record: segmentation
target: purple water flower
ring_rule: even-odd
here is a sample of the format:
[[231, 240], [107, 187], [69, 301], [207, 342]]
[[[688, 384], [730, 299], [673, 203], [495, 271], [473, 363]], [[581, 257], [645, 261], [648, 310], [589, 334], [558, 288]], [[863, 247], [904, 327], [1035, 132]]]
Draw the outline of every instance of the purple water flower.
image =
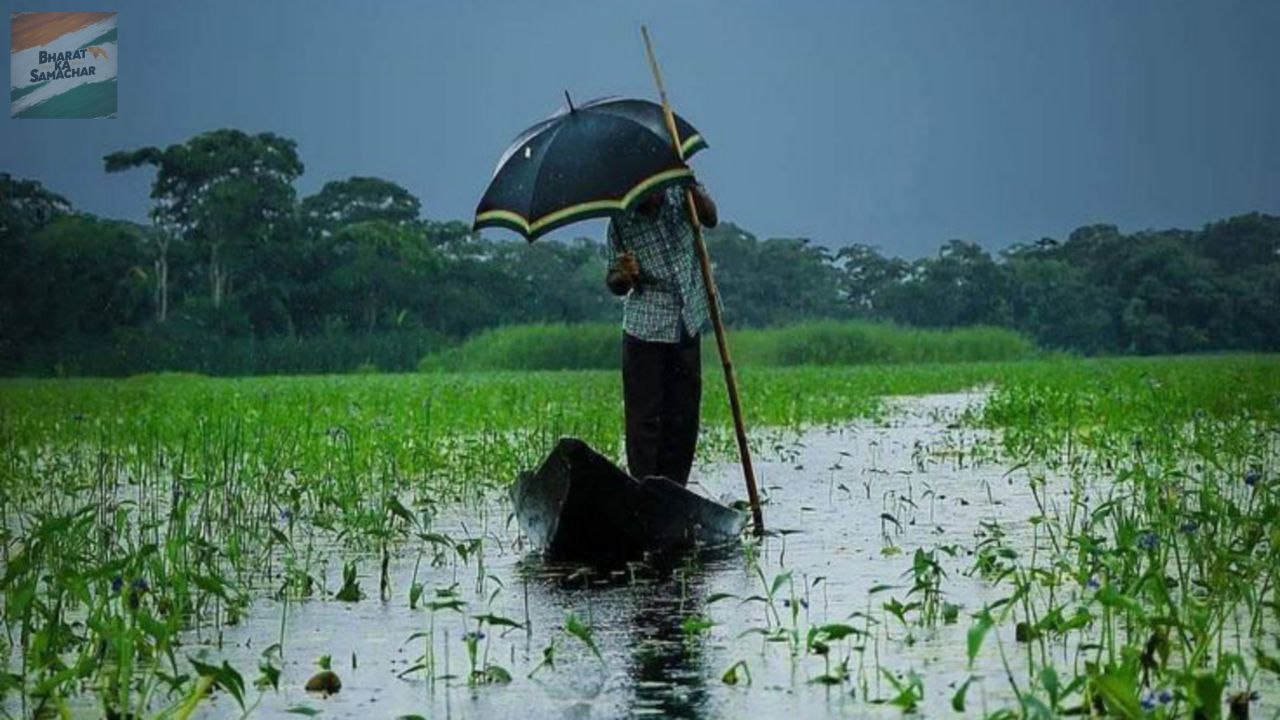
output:
[[118, 594], [123, 586], [123, 578], [118, 575], [113, 577], [111, 583], [111, 592], [114, 594]]
[[289, 508], [285, 508], [279, 511], [279, 522], [283, 524], [287, 524], [292, 522], [294, 517], [293, 510]]
[[1261, 481], [1261, 475], [1259, 471], [1255, 469], [1251, 469], [1246, 474], [1244, 478], [1245, 484], [1250, 487], [1254, 487]]
[[462, 638], [464, 642], [477, 642], [485, 638], [485, 634], [481, 631], [471, 631], [464, 634]]
[[1147, 530], [1139, 534], [1137, 542], [1140, 548], [1150, 550], [1155, 548], [1158, 546], [1159, 540], [1156, 534], [1153, 531]]
[[1198, 529], [1198, 524], [1194, 521], [1186, 521], [1180, 526], [1180, 530], [1185, 534], [1191, 534], [1195, 533]]
[[132, 581], [131, 586], [132, 590], [136, 592], [144, 592], [149, 591], [149, 585], [145, 579], [146, 578], [139, 578]]
[[1166, 705], [1172, 702], [1173, 698], [1172, 692], [1167, 689], [1161, 689], [1157, 695], [1158, 702], [1162, 705]]
[[1149, 693], [1143, 697], [1140, 702], [1143, 709], [1149, 711], [1154, 709], [1157, 705], [1156, 699], [1153, 694]]
[[1100, 582], [1096, 576], [1091, 576], [1088, 580], [1086, 585], [1090, 589], [1095, 589], [1095, 590], [1100, 588]]

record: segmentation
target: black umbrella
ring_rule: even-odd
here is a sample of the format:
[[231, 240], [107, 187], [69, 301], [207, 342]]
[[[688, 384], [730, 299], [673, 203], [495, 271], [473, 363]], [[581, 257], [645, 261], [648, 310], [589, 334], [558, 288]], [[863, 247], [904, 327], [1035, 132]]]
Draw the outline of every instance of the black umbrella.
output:
[[662, 106], [644, 99], [601, 98], [576, 106], [570, 100], [568, 107], [521, 133], [504, 153], [477, 208], [473, 228], [504, 227], [523, 234], [530, 242], [548, 231], [586, 218], [611, 216], [630, 207], [648, 191], [692, 180], [693, 172], [682, 159], [707, 146], [699, 133], [682, 118], [676, 118], [683, 153], [678, 154], [672, 146]]

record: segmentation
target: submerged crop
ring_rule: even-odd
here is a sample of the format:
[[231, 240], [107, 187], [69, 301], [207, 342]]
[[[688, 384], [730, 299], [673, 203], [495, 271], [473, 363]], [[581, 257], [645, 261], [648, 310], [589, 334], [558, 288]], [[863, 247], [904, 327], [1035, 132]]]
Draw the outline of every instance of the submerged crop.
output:
[[[354, 701], [371, 687], [405, 687], [436, 715], [460, 688], [476, 707], [500, 707], [503, 687], [550, 686], [600, 705], [610, 693], [576, 684], [625, 671], [640, 709], [714, 714], [769, 700], [768, 687], [787, 687], [791, 715], [822, 715], [837, 707], [969, 712], [979, 705], [1028, 717], [1083, 711], [1177, 716], [1276, 701], [1278, 581], [1280, 430], [1280, 361], [1265, 356], [841, 368], [792, 368], [743, 372], [743, 402], [760, 469], [771, 536], [735, 555], [659, 571], [641, 566], [602, 571], [544, 568], [528, 555], [501, 499], [515, 473], [536, 463], [560, 435], [577, 435], [615, 456], [621, 451], [619, 381], [611, 372], [220, 379], [159, 375], [118, 381], [0, 381], [0, 585], [4, 591], [0, 704], [9, 714], [240, 716], [256, 707], [307, 712]], [[699, 473], [712, 495], [741, 494], [722, 389], [709, 369]], [[960, 391], [978, 386], [989, 392], [904, 416], [893, 395]], [[320, 655], [343, 688], [322, 697], [298, 696]]]

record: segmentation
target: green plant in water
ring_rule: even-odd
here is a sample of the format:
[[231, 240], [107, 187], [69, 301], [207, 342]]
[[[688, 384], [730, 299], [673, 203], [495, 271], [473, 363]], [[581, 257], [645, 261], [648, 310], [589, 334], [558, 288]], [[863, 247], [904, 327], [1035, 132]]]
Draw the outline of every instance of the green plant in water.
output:
[[335, 599], [345, 602], [355, 602], [361, 600], [364, 596], [357, 578], [356, 566], [354, 561], [349, 561], [344, 565], [343, 574], [343, 582], [342, 586], [334, 596]]

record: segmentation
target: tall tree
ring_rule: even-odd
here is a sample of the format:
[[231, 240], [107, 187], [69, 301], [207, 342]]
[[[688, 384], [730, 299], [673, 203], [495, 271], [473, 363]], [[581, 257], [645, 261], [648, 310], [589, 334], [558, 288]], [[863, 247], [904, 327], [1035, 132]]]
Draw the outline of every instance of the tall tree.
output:
[[28, 302], [32, 286], [42, 281], [40, 275], [48, 271], [38, 263], [28, 261], [31, 254], [30, 237], [49, 223], [72, 212], [71, 204], [63, 197], [46, 189], [38, 181], [15, 178], [8, 173], [0, 173], [0, 362], [11, 361], [21, 354], [26, 334], [32, 326]]
[[49, 223], [57, 217], [71, 212], [71, 204], [63, 197], [44, 188], [40, 182], [12, 177], [9, 173], [0, 172], [0, 241], [15, 241]]
[[841, 297], [854, 315], [862, 317], [876, 317], [884, 312], [882, 295], [886, 289], [901, 281], [909, 273], [910, 263], [900, 258], [885, 258], [876, 247], [856, 243], [839, 249], [835, 256], [835, 262], [840, 269]]
[[159, 223], [175, 228], [185, 240], [204, 249], [211, 304], [218, 309], [231, 292], [233, 273], [253, 248], [269, 240], [278, 224], [293, 213], [295, 193], [292, 183], [304, 170], [293, 141], [268, 132], [252, 136], [237, 130], [223, 129], [200, 134], [186, 142], [161, 149], [150, 147], [113, 153], [103, 158], [107, 172], [117, 172], [150, 164], [157, 169], [150, 196], [158, 203], [153, 214]]
[[108, 336], [117, 329], [141, 324], [148, 315], [148, 285], [145, 269], [146, 257], [141, 245], [144, 228], [125, 221], [103, 220], [87, 214], [73, 214], [59, 217], [30, 236], [29, 264], [40, 271], [29, 273], [24, 315], [31, 325], [28, 335], [34, 339], [44, 341], [80, 336]]
[[345, 226], [334, 235], [334, 250], [342, 259], [329, 276], [328, 282], [337, 295], [337, 308], [344, 315], [348, 328], [371, 332], [378, 329], [404, 326], [409, 317], [415, 296], [422, 293], [435, 258], [416, 233], [409, 229], [384, 220], [370, 220]]
[[376, 177], [352, 177], [345, 180], [327, 182], [317, 194], [305, 198], [301, 205], [301, 213], [304, 220], [314, 230], [326, 235], [344, 226], [356, 223], [378, 220], [397, 225], [404, 225], [416, 220], [420, 211], [420, 200], [396, 183]]

